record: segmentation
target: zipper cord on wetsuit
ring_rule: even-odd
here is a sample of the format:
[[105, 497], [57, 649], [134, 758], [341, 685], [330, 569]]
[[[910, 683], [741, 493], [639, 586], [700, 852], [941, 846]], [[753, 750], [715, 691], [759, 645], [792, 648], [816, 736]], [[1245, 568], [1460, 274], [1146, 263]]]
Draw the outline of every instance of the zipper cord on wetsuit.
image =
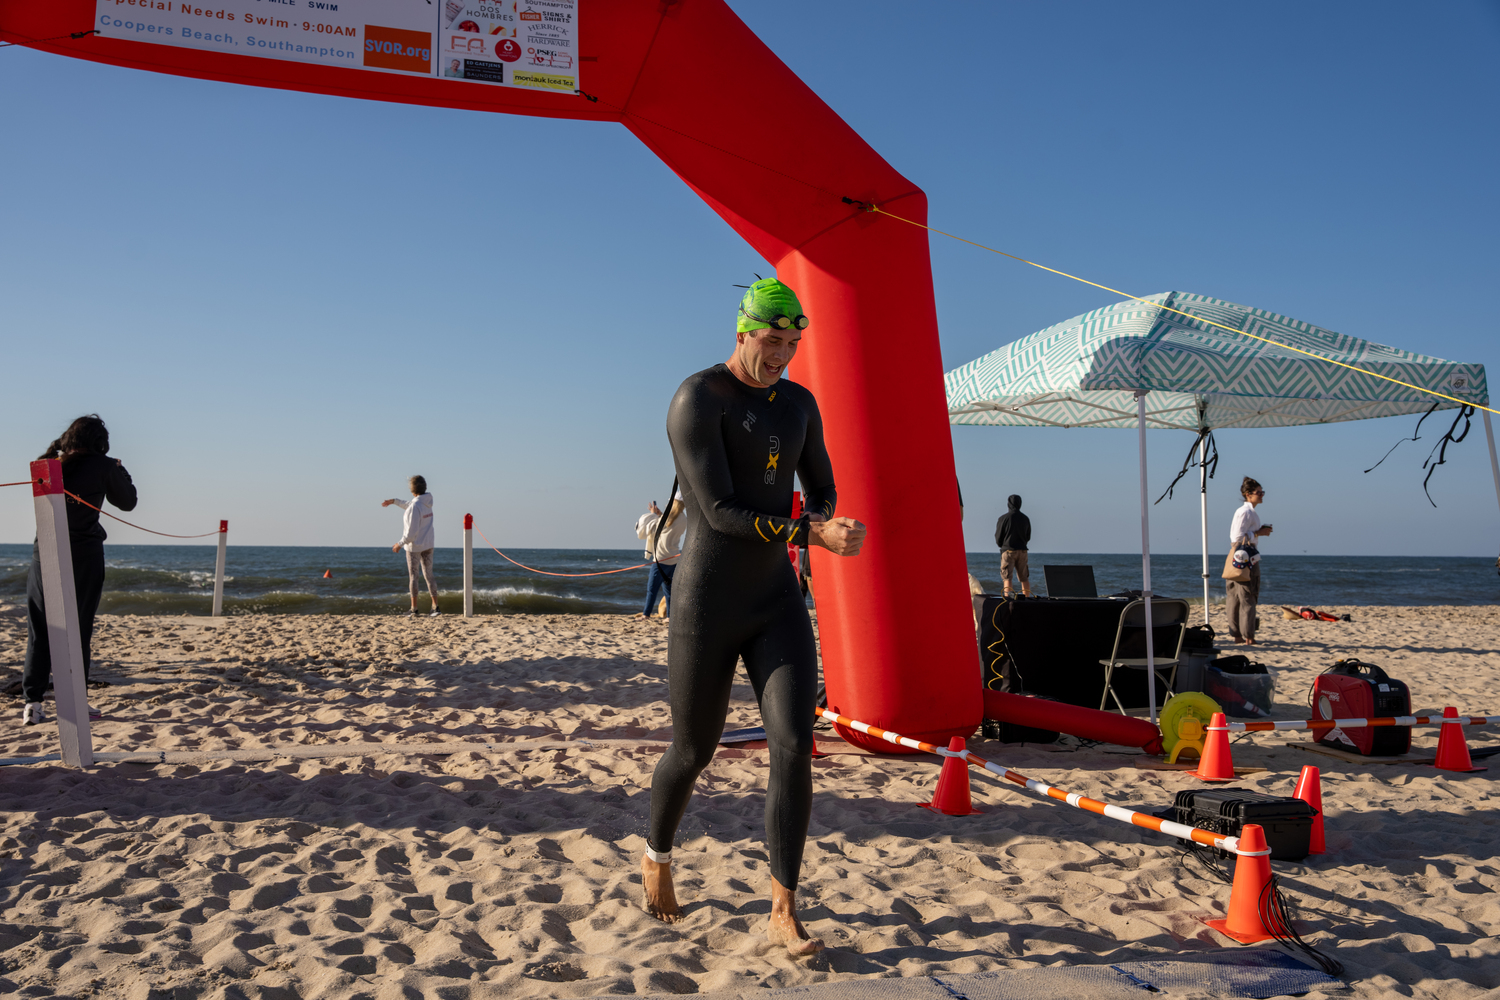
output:
[[[679, 484], [678, 479], [675, 475], [673, 483], [667, 495], [669, 498], [667, 508], [660, 515], [652, 538], [651, 557], [653, 565], [658, 562], [657, 553], [660, 536], [675, 498]], [[661, 577], [663, 585], [670, 596], [670, 579], [663, 573]]]

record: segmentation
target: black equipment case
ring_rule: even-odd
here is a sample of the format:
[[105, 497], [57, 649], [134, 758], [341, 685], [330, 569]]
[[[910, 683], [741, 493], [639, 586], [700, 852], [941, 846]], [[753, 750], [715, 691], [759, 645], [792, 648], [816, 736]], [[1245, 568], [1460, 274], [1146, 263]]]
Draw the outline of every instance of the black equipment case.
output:
[[[1323, 719], [1400, 717], [1411, 715], [1410, 691], [1405, 683], [1389, 677], [1382, 668], [1354, 659], [1336, 661], [1334, 666], [1316, 678], [1309, 699], [1314, 717]], [[1359, 727], [1346, 730], [1336, 728], [1322, 732], [1317, 741], [1321, 744], [1370, 756], [1396, 756], [1410, 752], [1412, 729], [1408, 726], [1389, 727]]]
[[1175, 821], [1217, 833], [1239, 836], [1245, 823], [1257, 823], [1263, 828], [1272, 860], [1301, 860], [1308, 854], [1312, 823], [1317, 812], [1311, 805], [1298, 799], [1228, 788], [1184, 789], [1176, 794], [1173, 809]]

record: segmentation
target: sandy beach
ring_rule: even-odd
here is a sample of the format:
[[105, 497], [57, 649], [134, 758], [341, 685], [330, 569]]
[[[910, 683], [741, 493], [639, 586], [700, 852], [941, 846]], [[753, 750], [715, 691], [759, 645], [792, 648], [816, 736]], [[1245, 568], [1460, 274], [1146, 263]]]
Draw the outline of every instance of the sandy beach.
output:
[[[896, 977], [1171, 957], [1237, 947], [1200, 922], [1224, 914], [1230, 892], [1172, 840], [1034, 798], [982, 775], [973, 779], [978, 816], [946, 817], [922, 810], [940, 771], [933, 757], [870, 757], [825, 736], [800, 895], [808, 927], [831, 945], [819, 958], [797, 961], [763, 939], [770, 883], [761, 835], [766, 752], [723, 748], [701, 779], [673, 858], [687, 919], [668, 927], [641, 911], [638, 874], [652, 769], [670, 730], [665, 681], [666, 627], [619, 616], [496, 616], [472, 619], [303, 616], [211, 618], [105, 616], [95, 636], [95, 749], [200, 752], [384, 742], [502, 744], [455, 753], [375, 752], [340, 757], [103, 764], [84, 772], [40, 762], [0, 770], [0, 994], [131, 998], [579, 997], [785, 987], [864, 977]], [[1330, 853], [1277, 866], [1305, 937], [1343, 960], [1356, 995], [1462, 999], [1500, 995], [1500, 845], [1493, 770], [1463, 776], [1413, 764], [1347, 763], [1289, 745], [1303, 734], [1257, 734], [1234, 745], [1236, 763], [1265, 768], [1242, 786], [1287, 795], [1302, 764], [1321, 766]], [[1277, 673], [1277, 717], [1302, 718], [1312, 677], [1341, 656], [1374, 661], [1412, 686], [1414, 708], [1500, 713], [1500, 617], [1492, 607], [1349, 607], [1353, 623], [1284, 622], [1268, 607], [1259, 658]], [[1127, 748], [1005, 746], [974, 739], [977, 752], [1071, 790], [1149, 812], [1196, 782], [1177, 772], [1145, 770]], [[18, 686], [26, 624], [15, 608], [0, 616], [0, 683], [13, 687], [0, 757], [55, 752], [56, 725], [20, 728]], [[729, 727], [760, 724], [748, 684], [736, 686]], [[1471, 747], [1495, 742], [1491, 730], [1470, 729]], [[1420, 729], [1415, 746], [1435, 747], [1436, 730]]]

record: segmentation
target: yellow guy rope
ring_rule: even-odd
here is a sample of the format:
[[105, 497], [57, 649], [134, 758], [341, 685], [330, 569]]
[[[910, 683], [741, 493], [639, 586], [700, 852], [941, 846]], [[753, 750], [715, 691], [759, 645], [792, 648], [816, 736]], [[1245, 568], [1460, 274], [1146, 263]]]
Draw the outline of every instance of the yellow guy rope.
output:
[[[1500, 414], [1498, 410], [1409, 383], [1330, 358], [1287, 344], [1230, 327], [1188, 312], [1152, 302], [1164, 310], [1228, 331], [1308, 356], [1318, 360], [1399, 385], [1423, 393], [1488, 412]], [[1140, 302], [1151, 301], [1144, 297], [1136, 296], [1030, 260], [1001, 251], [883, 210], [873, 203], [862, 205], [866, 211], [882, 215], [1029, 265]]]

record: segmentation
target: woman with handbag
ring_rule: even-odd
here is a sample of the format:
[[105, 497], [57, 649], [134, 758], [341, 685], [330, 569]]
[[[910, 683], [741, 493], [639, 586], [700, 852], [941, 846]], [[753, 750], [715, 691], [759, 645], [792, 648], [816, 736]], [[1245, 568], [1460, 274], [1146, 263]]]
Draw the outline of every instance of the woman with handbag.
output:
[[1256, 617], [1260, 583], [1259, 554], [1256, 544], [1257, 539], [1272, 534], [1272, 525], [1262, 523], [1255, 509], [1264, 499], [1264, 490], [1256, 480], [1247, 476], [1242, 480], [1241, 493], [1246, 502], [1234, 512], [1230, 529], [1231, 549], [1222, 574], [1226, 581], [1226, 610], [1231, 638], [1238, 644], [1255, 645]]

